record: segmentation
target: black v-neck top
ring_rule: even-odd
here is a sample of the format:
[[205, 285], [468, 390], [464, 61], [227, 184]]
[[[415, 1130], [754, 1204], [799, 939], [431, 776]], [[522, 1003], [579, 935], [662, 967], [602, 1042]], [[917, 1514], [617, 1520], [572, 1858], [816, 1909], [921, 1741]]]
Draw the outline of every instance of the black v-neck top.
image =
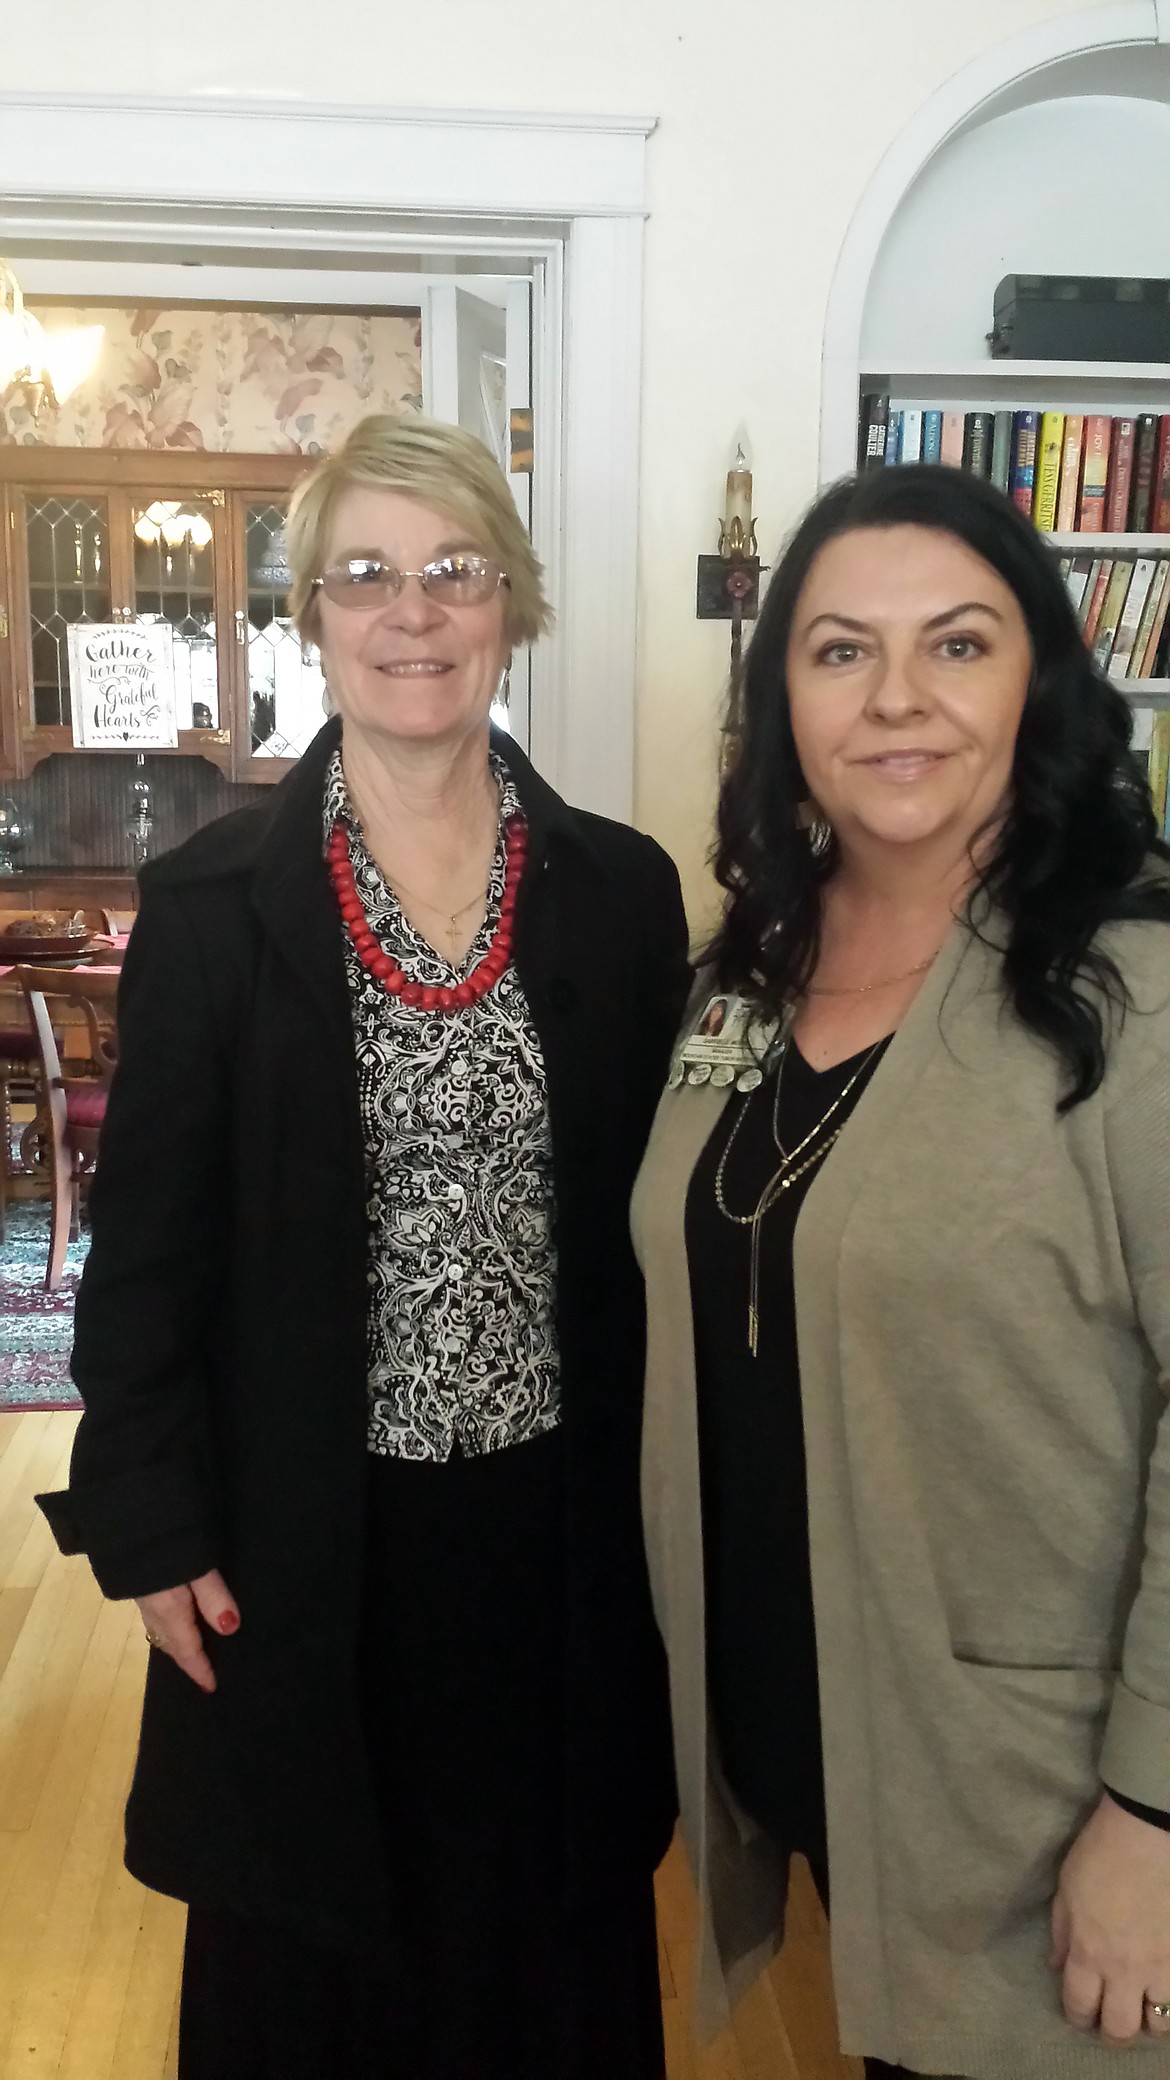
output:
[[[686, 1233], [695, 1329], [707, 1612], [707, 1668], [710, 1703], [719, 1757], [730, 1787], [746, 1811], [776, 1839], [823, 1866], [826, 1852], [815, 1633], [810, 1573], [804, 1441], [796, 1330], [793, 1245], [797, 1215], [823, 1163], [818, 1162], [794, 1180], [765, 1215], [761, 1230], [758, 1352], [753, 1357], [748, 1340], [751, 1228], [733, 1224], [717, 1208], [715, 1182], [719, 1161], [732, 1141], [722, 1180], [725, 1203], [735, 1214], [749, 1214], [781, 1162], [773, 1132], [776, 1071], [756, 1091], [730, 1099], [696, 1165], [687, 1197]], [[789, 1041], [781, 1069], [776, 1128], [783, 1149], [792, 1152], [857, 1076], [832, 1117], [796, 1161], [797, 1165], [850, 1117], [885, 1051], [889, 1039], [843, 1062], [816, 1072]]]

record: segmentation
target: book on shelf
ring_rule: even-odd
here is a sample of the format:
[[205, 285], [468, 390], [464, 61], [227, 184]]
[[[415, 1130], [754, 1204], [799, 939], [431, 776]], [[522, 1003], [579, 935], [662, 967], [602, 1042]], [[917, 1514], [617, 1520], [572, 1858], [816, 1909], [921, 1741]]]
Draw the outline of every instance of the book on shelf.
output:
[[1060, 467], [1059, 490], [1054, 529], [1062, 534], [1076, 531], [1077, 511], [1080, 482], [1080, 470], [1085, 420], [1083, 414], [1069, 414], [1065, 416]]
[[1170, 558], [1162, 563], [1159, 579], [1155, 580], [1156, 600], [1149, 633], [1142, 654], [1135, 664], [1134, 677], [1151, 678], [1159, 676], [1157, 660], [1162, 642], [1170, 625]]
[[1136, 423], [1132, 485], [1126, 526], [1130, 532], [1144, 533], [1150, 530], [1154, 473], [1160, 421], [1158, 414], [1139, 414]]
[[1153, 532], [1170, 532], [1170, 413], [1161, 416], [1155, 461], [1151, 521], [1151, 527]]
[[1010, 410], [997, 410], [995, 414], [992, 445], [991, 482], [1005, 494], [1009, 491], [1011, 464], [1013, 415]]
[[1055, 526], [1064, 437], [1065, 414], [1046, 411], [1042, 416], [1038, 435], [1035, 480], [1032, 514], [1036, 527], [1044, 532], [1052, 532]]
[[941, 458], [942, 410], [932, 408], [923, 410], [922, 461], [927, 464], [938, 464]]
[[1117, 624], [1115, 638], [1106, 663], [1110, 677], [1123, 678], [1127, 676], [1137, 639], [1142, 615], [1157, 565], [1157, 559], [1138, 557], [1133, 563], [1132, 574], [1125, 593], [1123, 609]]
[[903, 410], [898, 460], [904, 463], [916, 463], [922, 459], [922, 427], [923, 413], [921, 409], [910, 407]]
[[1009, 494], [1020, 509], [1030, 517], [1034, 498], [1036, 455], [1040, 416], [1036, 411], [1023, 410], [1013, 413], [1012, 453], [1009, 481]]
[[1079, 615], [1082, 607], [1093, 569], [1094, 560], [1088, 556], [1078, 556], [1070, 559], [1068, 571], [1065, 575], [1066, 586], [1075, 612]]
[[1092, 653], [1095, 662], [1103, 669], [1108, 666], [1122, 617], [1126, 598], [1134, 574], [1134, 563], [1128, 558], [1118, 558], [1113, 562], [1092, 641]]
[[1124, 532], [1127, 526], [1134, 457], [1136, 421], [1132, 418], [1121, 417], [1115, 420], [1111, 445], [1109, 473], [1106, 491], [1104, 526], [1106, 532]]
[[884, 463], [889, 402], [888, 396], [883, 393], [868, 393], [863, 397], [859, 447], [859, 468], [873, 467]]
[[1082, 617], [1082, 629], [1087, 646], [1092, 646], [1106, 591], [1112, 571], [1112, 559], [1101, 558], [1094, 561], [1089, 584], [1086, 592]]
[[963, 412], [944, 411], [942, 415], [940, 461], [947, 466], [962, 467], [965, 446], [966, 416]]
[[1106, 415], [1087, 415], [1085, 420], [1083, 461], [1077, 532], [1100, 532], [1104, 530], [1105, 499], [1109, 468], [1109, 457], [1112, 434], [1112, 419]]
[[1156, 648], [1155, 627], [1160, 635], [1159, 611], [1165, 612], [1162, 605], [1170, 575], [1170, 558], [1157, 559], [1145, 601], [1128, 667], [1128, 676], [1139, 677], [1146, 675], [1143, 669], [1146, 657]]
[[972, 474], [987, 478], [991, 473], [994, 414], [987, 411], [973, 411], [965, 414], [964, 445], [961, 466]]
[[1142, 710], [1143, 720], [1139, 730], [1135, 716], [1134, 748], [1139, 749], [1138, 737], [1145, 738], [1146, 772], [1154, 813], [1160, 830], [1164, 835], [1170, 815], [1170, 718], [1170, 710]]

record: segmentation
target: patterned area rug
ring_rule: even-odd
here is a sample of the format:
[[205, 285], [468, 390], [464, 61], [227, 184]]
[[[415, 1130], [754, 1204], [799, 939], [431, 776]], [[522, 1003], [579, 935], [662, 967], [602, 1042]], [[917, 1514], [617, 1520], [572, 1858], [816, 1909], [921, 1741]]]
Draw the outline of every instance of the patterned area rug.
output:
[[69, 1245], [63, 1281], [55, 1293], [46, 1293], [43, 1285], [49, 1247], [49, 1214], [46, 1202], [23, 1200], [8, 1204], [6, 1240], [0, 1245], [0, 1410], [76, 1410], [81, 1404], [68, 1370], [76, 1289], [89, 1244], [88, 1231], [84, 1224], [79, 1242]]

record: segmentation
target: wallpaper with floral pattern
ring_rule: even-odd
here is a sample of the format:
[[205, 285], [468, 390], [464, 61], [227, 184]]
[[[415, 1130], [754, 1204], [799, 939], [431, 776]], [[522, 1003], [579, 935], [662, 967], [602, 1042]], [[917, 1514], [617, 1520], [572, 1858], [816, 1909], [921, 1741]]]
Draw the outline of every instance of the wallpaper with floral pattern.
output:
[[358, 419], [371, 412], [421, 407], [421, 333], [418, 313], [372, 315], [188, 308], [168, 309], [41, 306], [28, 302], [49, 332], [68, 326], [104, 327], [99, 356], [92, 370], [57, 410], [45, 404], [35, 420], [22, 391], [12, 392], [0, 410], [0, 444], [263, 453], [316, 453], [334, 448]]

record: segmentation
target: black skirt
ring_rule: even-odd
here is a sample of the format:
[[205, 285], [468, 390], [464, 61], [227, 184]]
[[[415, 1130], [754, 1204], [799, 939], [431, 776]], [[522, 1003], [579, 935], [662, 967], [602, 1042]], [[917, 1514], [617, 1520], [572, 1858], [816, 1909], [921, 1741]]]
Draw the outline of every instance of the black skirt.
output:
[[565, 1540], [562, 1437], [556, 1432], [501, 1452], [437, 1464], [371, 1457], [364, 1665], [366, 1721], [396, 1912], [395, 1925], [372, 1931], [368, 1947], [342, 1955], [316, 1949], [283, 1932], [193, 1908], [189, 1914], [180, 2027], [179, 2080], [624, 2080], [661, 2080], [664, 2065], [651, 1874], [619, 1885], [604, 1919], [568, 1914], [563, 1885], [564, 1784], [563, 1659]]

